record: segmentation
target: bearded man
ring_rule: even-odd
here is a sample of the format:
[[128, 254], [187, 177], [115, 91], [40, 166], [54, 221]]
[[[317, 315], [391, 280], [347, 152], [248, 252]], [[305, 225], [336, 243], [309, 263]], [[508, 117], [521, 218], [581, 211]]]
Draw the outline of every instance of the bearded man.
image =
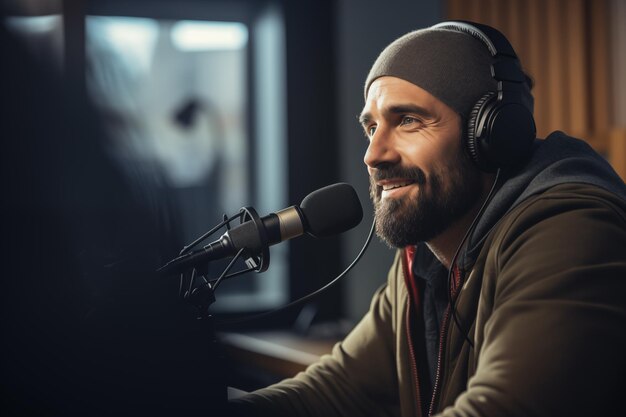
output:
[[365, 105], [359, 118], [369, 142], [364, 161], [369, 172], [378, 236], [398, 250], [386, 284], [375, 293], [368, 313], [347, 337], [317, 363], [295, 377], [250, 394], [235, 402], [242, 415], [301, 416], [509, 416], [602, 415], [618, 408], [624, 387], [626, 340], [626, 310], [623, 299], [626, 292], [626, 186], [605, 161], [586, 144], [557, 131], [544, 139], [535, 139], [531, 85], [507, 39], [491, 27], [464, 22], [449, 22], [407, 34], [388, 46], [376, 60], [365, 82]]

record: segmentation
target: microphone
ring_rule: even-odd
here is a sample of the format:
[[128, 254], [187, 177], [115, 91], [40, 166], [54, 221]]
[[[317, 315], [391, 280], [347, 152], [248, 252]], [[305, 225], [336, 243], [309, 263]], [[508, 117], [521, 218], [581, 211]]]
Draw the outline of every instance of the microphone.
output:
[[239, 250], [244, 249], [252, 254], [260, 252], [270, 246], [302, 235], [306, 233], [314, 237], [326, 237], [341, 233], [350, 229], [359, 224], [363, 216], [362, 206], [353, 187], [345, 183], [337, 183], [317, 190], [306, 196], [298, 206], [294, 205], [261, 218], [260, 221], [248, 220], [224, 233], [221, 237], [205, 246], [200, 250], [188, 253], [172, 260], [156, 271], [163, 275], [168, 275], [180, 273], [190, 268], [198, 266], [207, 262], [234, 256]]

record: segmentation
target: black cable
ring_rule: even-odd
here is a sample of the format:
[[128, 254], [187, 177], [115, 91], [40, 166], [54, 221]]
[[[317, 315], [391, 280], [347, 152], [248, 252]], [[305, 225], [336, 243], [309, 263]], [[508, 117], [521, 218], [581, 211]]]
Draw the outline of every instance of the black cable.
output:
[[375, 228], [375, 220], [373, 220], [368, 236], [362, 248], [356, 257], [348, 267], [340, 274], [328, 283], [319, 289], [300, 298], [288, 304], [272, 310], [246, 317], [233, 319], [220, 319], [216, 317], [215, 324], [239, 324], [265, 318], [288, 309], [302, 304], [318, 295], [337, 283], [339, 279], [340, 279], [350, 271], [362, 257], [370, 243], [372, 239]]
[[[450, 264], [447, 280], [447, 288], [448, 302], [452, 311], [452, 315], [455, 323], [465, 338], [472, 348], [474, 347], [474, 343], [470, 340], [468, 332], [465, 331], [459, 320], [456, 309], [456, 302], [458, 299], [452, 301], [452, 287], [451, 283], [453, 271], [459, 254], [465, 242], [473, 231], [484, 211], [494, 194], [500, 176], [501, 170], [498, 169], [492, 186], [488, 194], [480, 208], [458, 246]], [[461, 286], [462, 282], [459, 282], [459, 286]]]

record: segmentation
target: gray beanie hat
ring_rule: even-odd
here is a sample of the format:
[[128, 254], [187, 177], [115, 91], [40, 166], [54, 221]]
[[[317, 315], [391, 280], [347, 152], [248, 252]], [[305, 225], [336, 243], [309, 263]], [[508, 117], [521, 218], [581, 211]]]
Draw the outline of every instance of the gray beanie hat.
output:
[[427, 28], [408, 33], [387, 46], [378, 57], [370, 71], [365, 84], [364, 92], [365, 98], [372, 81], [383, 76], [393, 76], [412, 83], [424, 89], [463, 116], [467, 118], [477, 101], [488, 92], [497, 92], [497, 81], [491, 76], [491, 66], [493, 59], [486, 45], [471, 35], [451, 30]]

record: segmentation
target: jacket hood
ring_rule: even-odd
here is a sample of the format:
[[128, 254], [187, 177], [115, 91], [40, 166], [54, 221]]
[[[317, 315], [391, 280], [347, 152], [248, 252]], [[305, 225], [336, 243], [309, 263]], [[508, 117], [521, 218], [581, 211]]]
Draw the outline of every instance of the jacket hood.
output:
[[581, 183], [597, 186], [611, 192], [626, 202], [626, 185], [604, 158], [593, 150], [585, 141], [570, 137], [560, 131], [556, 131], [543, 140], [537, 139], [534, 144], [531, 158], [524, 166], [513, 172], [503, 172], [500, 187], [494, 194], [470, 237], [461, 256], [463, 260], [460, 265], [472, 264], [480, 251], [482, 243], [489, 233], [504, 215], [530, 197], [543, 192], [556, 185], [571, 183]]
[[[592, 149], [586, 142], [567, 136], [564, 132], [556, 131], [543, 140], [539, 139], [535, 140], [531, 156], [525, 165], [511, 172], [501, 172], [500, 185], [487, 206], [459, 256], [458, 264], [464, 269], [473, 264], [480, 251], [483, 242], [497, 223], [511, 210], [530, 197], [543, 192], [556, 185], [568, 183], [582, 183], [598, 186], [618, 196], [626, 202], [626, 186], [606, 160]], [[424, 272], [423, 267], [428, 265], [427, 269], [433, 268], [432, 262], [439, 263], [425, 244], [419, 244], [418, 251], [421, 265], [416, 267]], [[432, 258], [429, 262], [424, 258]]]

